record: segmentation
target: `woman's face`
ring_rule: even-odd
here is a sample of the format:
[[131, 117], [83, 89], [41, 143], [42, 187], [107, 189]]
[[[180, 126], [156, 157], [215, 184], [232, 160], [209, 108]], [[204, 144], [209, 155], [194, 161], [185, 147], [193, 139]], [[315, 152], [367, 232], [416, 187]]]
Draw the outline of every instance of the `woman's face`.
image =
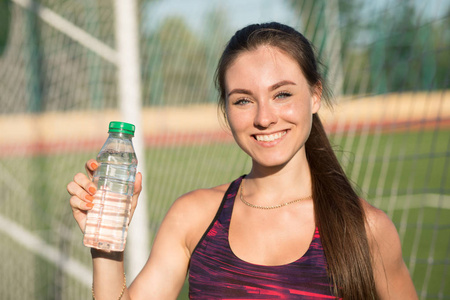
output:
[[255, 50], [244, 52], [240, 54], [227, 70], [225, 76], [226, 102], [226, 114], [233, 136], [240, 147], [253, 158], [253, 163], [268, 167], [282, 166], [290, 161], [305, 158], [304, 145], [310, 133], [312, 121], [312, 115], [320, 109], [320, 88], [312, 89], [308, 84], [297, 62], [278, 48], [269, 46], [260, 46]]

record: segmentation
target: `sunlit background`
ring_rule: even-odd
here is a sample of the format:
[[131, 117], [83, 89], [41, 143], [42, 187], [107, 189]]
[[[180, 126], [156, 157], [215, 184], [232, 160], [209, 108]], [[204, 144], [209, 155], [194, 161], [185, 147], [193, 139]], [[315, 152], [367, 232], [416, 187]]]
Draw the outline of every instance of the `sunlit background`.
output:
[[[228, 182], [249, 171], [250, 160], [234, 143], [216, 108], [217, 96], [213, 81], [216, 62], [226, 42], [237, 29], [255, 22], [278, 21], [292, 26], [305, 34], [314, 44], [324, 64], [323, 71], [335, 96], [335, 110], [324, 108], [320, 113], [339, 158], [361, 195], [390, 216], [398, 229], [403, 246], [403, 256], [411, 274], [420, 299], [450, 299], [450, 94], [448, 90], [450, 70], [450, 0], [413, 1], [323, 0], [212, 0], [118, 1], [97, 0], [0, 0], [0, 246], [0, 299], [90, 299], [92, 277], [89, 250], [82, 245], [82, 235], [72, 218], [66, 186], [76, 172], [84, 172], [84, 163], [98, 152], [107, 136], [107, 127], [110, 120], [125, 120], [137, 125], [135, 144], [146, 187], [131, 226], [126, 255], [128, 284], [146, 260], [156, 230], [173, 201], [187, 191]], [[187, 283], [179, 298], [187, 299]]]

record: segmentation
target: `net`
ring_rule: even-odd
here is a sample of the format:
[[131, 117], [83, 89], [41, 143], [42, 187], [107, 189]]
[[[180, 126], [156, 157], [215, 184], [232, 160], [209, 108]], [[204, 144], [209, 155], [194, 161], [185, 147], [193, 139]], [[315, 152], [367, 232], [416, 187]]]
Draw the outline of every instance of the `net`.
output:
[[[140, 1], [138, 9], [142, 107], [142, 128], [137, 128], [144, 140], [145, 181], [148, 224], [151, 241], [166, 211], [177, 197], [193, 189], [213, 186], [230, 181], [249, 171], [251, 161], [234, 143], [216, 108], [217, 95], [212, 81], [216, 63], [227, 39], [240, 27], [253, 22], [279, 21], [297, 28], [312, 40], [325, 65], [324, 71], [337, 101], [334, 111], [322, 108], [321, 116], [340, 160], [364, 198], [387, 213], [398, 229], [403, 247], [403, 255], [421, 299], [450, 299], [449, 272], [450, 235], [450, 134], [450, 105], [448, 88], [450, 63], [449, 4], [445, 1], [324, 1], [189, 1]], [[112, 1], [0, 0], [0, 123], [3, 132], [0, 138], [0, 188], [3, 193], [0, 209], [0, 256], [7, 258], [0, 266], [0, 299], [72, 299], [89, 298], [91, 281], [90, 256], [82, 244], [82, 235], [72, 218], [65, 187], [77, 171], [84, 172], [84, 161], [95, 156], [106, 138], [109, 121], [121, 119], [115, 24], [115, 9]], [[186, 298], [186, 286], [179, 298]]]

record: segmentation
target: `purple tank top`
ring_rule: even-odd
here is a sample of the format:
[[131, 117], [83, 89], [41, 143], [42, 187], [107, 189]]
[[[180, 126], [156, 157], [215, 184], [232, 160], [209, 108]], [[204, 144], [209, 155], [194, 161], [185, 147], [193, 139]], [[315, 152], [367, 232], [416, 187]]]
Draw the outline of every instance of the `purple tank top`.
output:
[[285, 265], [275, 266], [258, 265], [246, 262], [238, 258], [231, 250], [228, 239], [229, 226], [236, 195], [243, 176], [232, 182], [225, 195], [219, 209], [214, 219], [194, 250], [191, 257], [189, 269], [189, 299], [315, 299], [336, 299], [332, 292], [332, 287], [327, 274], [327, 265], [320, 238], [319, 232], [317, 228], [309, 248], [303, 256], [294, 262]]

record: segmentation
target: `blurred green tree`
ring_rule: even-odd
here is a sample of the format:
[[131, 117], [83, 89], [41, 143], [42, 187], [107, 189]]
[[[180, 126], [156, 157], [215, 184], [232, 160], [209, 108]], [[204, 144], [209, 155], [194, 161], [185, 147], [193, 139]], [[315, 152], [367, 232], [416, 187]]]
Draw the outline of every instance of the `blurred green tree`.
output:
[[[450, 55], [448, 49], [450, 42], [449, 24], [450, 12], [449, 8], [442, 18], [438, 19], [427, 16], [421, 11], [417, 12], [417, 3], [396, 1], [377, 8], [366, 1], [358, 0], [333, 0], [337, 2], [340, 33], [340, 57], [342, 61], [344, 78], [343, 89], [344, 94], [377, 94], [410, 90], [448, 89], [448, 77], [450, 66]], [[319, 54], [324, 57], [324, 46], [328, 37], [326, 23], [326, 6], [330, 5], [330, 1], [320, 0], [315, 1], [305, 0], [287, 0], [293, 9], [300, 17], [303, 33], [317, 46]], [[325, 60], [325, 65], [331, 63]]]
[[180, 105], [206, 102], [208, 98], [208, 89], [206, 86], [208, 81], [206, 69], [206, 49], [202, 42], [188, 27], [182, 17], [167, 17], [157, 30], [146, 38], [145, 44], [149, 46], [149, 51], [142, 52], [144, 65], [143, 70], [144, 84], [146, 87], [144, 90], [144, 103], [147, 105]]
[[396, 92], [410, 90], [428, 90], [448, 88], [447, 84], [450, 65], [448, 50], [449, 42], [449, 13], [442, 19], [438, 20], [426, 18], [422, 12], [418, 12], [416, 7], [413, 3], [395, 6], [395, 10], [388, 10], [378, 19], [372, 19], [372, 33], [375, 37], [372, 46], [367, 49], [370, 56], [373, 92], [377, 93]]

